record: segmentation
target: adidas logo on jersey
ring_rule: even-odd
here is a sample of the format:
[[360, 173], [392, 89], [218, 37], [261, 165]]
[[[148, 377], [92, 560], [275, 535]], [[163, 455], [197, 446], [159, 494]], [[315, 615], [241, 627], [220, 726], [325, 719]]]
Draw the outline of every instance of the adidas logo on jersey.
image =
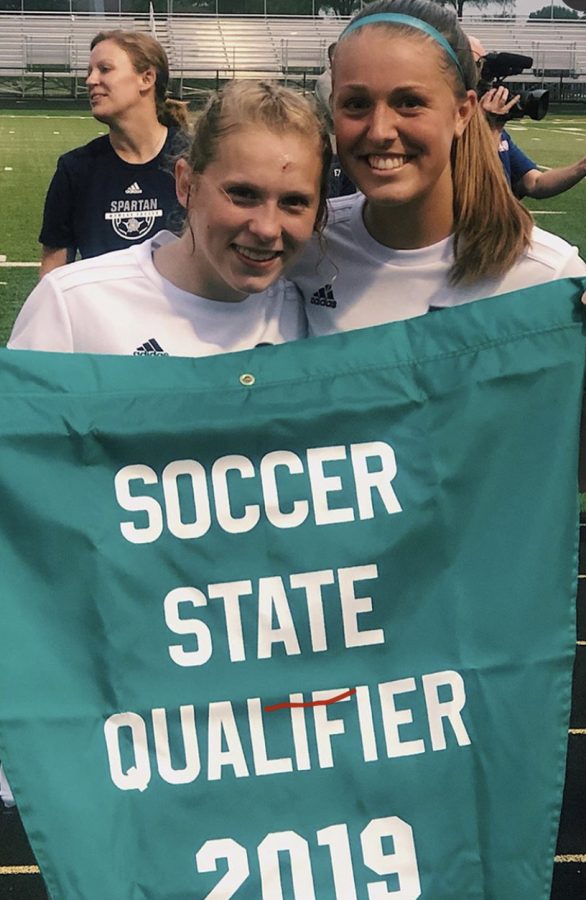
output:
[[142, 190], [138, 184], [137, 182], [133, 182], [125, 191], [125, 194], [142, 194]]
[[334, 308], [338, 307], [335, 298], [334, 300], [333, 288], [331, 284], [327, 284], [315, 291], [310, 300], [310, 304]]
[[143, 344], [136, 348], [133, 355], [137, 356], [156, 355], [162, 356], [163, 355], [169, 355], [160, 345], [155, 338], [151, 338]]

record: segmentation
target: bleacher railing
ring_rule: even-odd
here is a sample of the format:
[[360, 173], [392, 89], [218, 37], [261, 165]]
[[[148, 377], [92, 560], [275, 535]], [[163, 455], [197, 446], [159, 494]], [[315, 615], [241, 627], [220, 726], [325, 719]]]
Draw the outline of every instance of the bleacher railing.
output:
[[[160, 0], [152, 0], [144, 15], [122, 12], [122, 1], [117, 14], [79, 13], [68, 15], [56, 11], [34, 14], [23, 11], [21, 15], [0, 10], [0, 65], [7, 68], [6, 77], [22, 79], [38, 70], [44, 72], [44, 97], [49, 96], [53, 82], [49, 77], [52, 68], [73, 77], [73, 95], [77, 97], [82, 89], [74, 73], [87, 65], [90, 39], [97, 30], [110, 26], [155, 31], [168, 53], [178, 95], [189, 96], [201, 88], [193, 80], [215, 84], [234, 77], [271, 77], [295, 84], [309, 85], [325, 66], [326, 49], [348, 19], [328, 16], [247, 16], [174, 13], [172, 4], [165, 2], [163, 12]], [[464, 19], [465, 30], [480, 34], [485, 45], [495, 50], [510, 50], [534, 56], [533, 70], [511, 80], [518, 84], [568, 78], [586, 82], [586, 28], [581, 21], [556, 20], [554, 28], [547, 20], [488, 18], [471, 16]], [[14, 83], [9, 87], [0, 85], [0, 96], [14, 91]], [[34, 78], [25, 92], [35, 93]], [[247, 23], [246, 30], [238, 26], [245, 18]], [[62, 93], [62, 81], [55, 89]]]

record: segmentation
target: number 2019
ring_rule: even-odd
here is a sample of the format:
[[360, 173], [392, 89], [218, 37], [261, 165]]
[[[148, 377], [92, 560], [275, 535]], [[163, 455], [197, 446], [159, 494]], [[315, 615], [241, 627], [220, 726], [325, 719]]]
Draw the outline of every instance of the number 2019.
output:
[[[364, 865], [379, 876], [394, 876], [391, 888], [387, 879], [367, 881], [368, 900], [417, 900], [421, 895], [420, 883], [413, 832], [410, 825], [397, 816], [372, 819], [359, 835]], [[315, 892], [309, 843], [293, 830], [269, 833], [257, 847], [262, 900], [285, 900], [283, 890], [279, 860], [279, 853], [289, 854], [293, 900], [319, 900]], [[227, 871], [203, 900], [231, 900], [250, 876], [248, 851], [231, 837], [206, 841], [196, 854], [195, 859], [198, 873], [216, 872], [219, 860], [227, 860]], [[350, 839], [347, 824], [340, 823], [321, 829], [316, 834], [317, 844], [329, 852], [335, 900], [358, 900], [350, 847]], [[384, 838], [391, 839], [392, 851], [385, 850], [382, 843]]]

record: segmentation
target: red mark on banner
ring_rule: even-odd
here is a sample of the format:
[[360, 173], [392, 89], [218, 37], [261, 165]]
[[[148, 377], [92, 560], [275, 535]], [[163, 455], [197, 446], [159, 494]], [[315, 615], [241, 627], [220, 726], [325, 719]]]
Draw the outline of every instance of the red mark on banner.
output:
[[345, 699], [356, 693], [356, 689], [354, 688], [328, 699], [315, 701], [301, 702], [286, 702], [264, 707], [265, 712], [269, 712], [287, 708], [304, 708], [325, 705], [329, 705]]

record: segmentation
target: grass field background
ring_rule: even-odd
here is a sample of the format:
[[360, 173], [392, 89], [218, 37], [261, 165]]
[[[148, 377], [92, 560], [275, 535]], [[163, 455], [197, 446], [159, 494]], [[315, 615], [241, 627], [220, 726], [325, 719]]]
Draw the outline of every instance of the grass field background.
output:
[[[105, 127], [81, 110], [0, 110], [0, 195], [1, 199], [0, 256], [6, 256], [6, 261], [0, 261], [0, 345], [5, 343], [17, 313], [37, 279], [37, 268], [26, 264], [37, 263], [39, 256], [38, 236], [45, 194], [59, 155], [104, 133]], [[586, 114], [569, 110], [554, 110], [540, 123], [525, 119], [509, 124], [509, 130], [516, 143], [540, 166], [554, 167], [566, 165], [586, 155]], [[538, 225], [563, 237], [580, 248], [581, 255], [586, 259], [586, 179], [571, 190], [555, 198], [543, 201], [528, 201], [527, 205], [534, 214]]]

